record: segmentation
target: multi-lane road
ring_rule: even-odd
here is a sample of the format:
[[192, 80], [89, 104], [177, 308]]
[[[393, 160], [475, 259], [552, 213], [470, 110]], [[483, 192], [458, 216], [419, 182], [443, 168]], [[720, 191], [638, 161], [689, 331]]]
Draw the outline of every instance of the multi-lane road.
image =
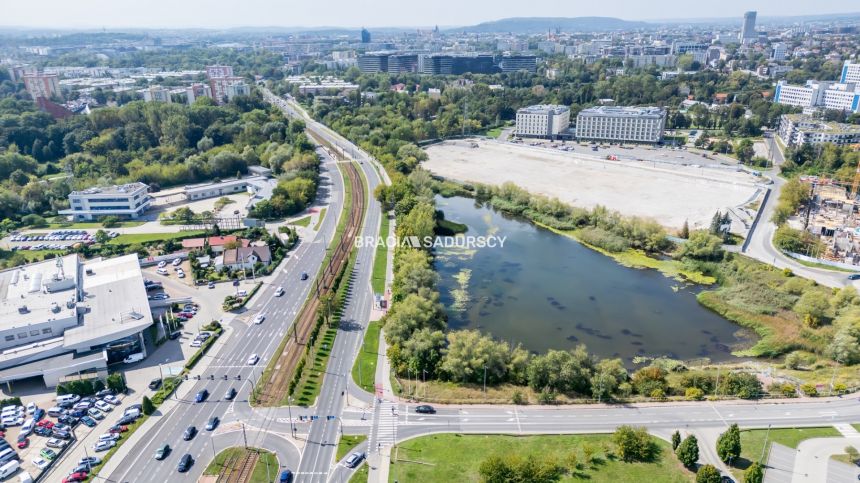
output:
[[[161, 418], [134, 450], [110, 476], [109, 480], [121, 482], [157, 482], [185, 480], [194, 481], [201, 473], [213, 452], [212, 445], [227, 437], [211, 438], [203, 428], [210, 417], [217, 416], [223, 420], [216, 434], [225, 433], [240, 434], [242, 424], [264, 430], [270, 425], [266, 412], [253, 412], [246, 410], [252, 386], [274, 353], [308, 295], [312, 285], [312, 279], [300, 281], [302, 272], [316, 273], [326, 253], [326, 242], [332, 240], [343, 203], [343, 182], [332, 159], [320, 148], [323, 161], [321, 168], [321, 183], [322, 203], [328, 204], [328, 212], [314, 238], [302, 242], [270, 283], [262, 287], [262, 294], [247, 312], [232, 321], [233, 334], [215, 354], [209, 354], [208, 366], [199, 381], [193, 379], [183, 383], [193, 386], [184, 400]], [[187, 452], [198, 462], [188, 473], [181, 475], [176, 472], [177, 460]], [[152, 456], [156, 448], [163, 444], [170, 444], [174, 452], [163, 461], [155, 462]], [[182, 441], [182, 432], [190, 425], [196, 426], [200, 433], [190, 441]], [[204, 388], [211, 394], [205, 402], [195, 404], [194, 395]], [[263, 445], [262, 432], [257, 431], [251, 438], [246, 437], [249, 445]], [[231, 386], [239, 392], [233, 401], [228, 401], [223, 397]], [[250, 354], [258, 354], [261, 359], [256, 366], [246, 365]], [[258, 313], [266, 314], [266, 320], [260, 324], [253, 324], [252, 319]], [[275, 289], [280, 285], [287, 291], [282, 297], [275, 297]], [[294, 468], [298, 462], [294, 457], [292, 461], [282, 459], [281, 464], [290, 464]], [[208, 379], [211, 374], [215, 380]]]

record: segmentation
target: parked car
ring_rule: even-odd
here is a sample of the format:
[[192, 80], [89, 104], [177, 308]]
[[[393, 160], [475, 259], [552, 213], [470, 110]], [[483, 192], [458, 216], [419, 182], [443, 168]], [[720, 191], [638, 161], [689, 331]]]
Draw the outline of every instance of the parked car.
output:
[[345, 464], [350, 468], [355, 468], [362, 462], [366, 455], [362, 452], [354, 452], [346, 459]]
[[[69, 415], [64, 415], [58, 418], [58, 422], [63, 426], [68, 427], [74, 426], [78, 424], [80, 419], [76, 417]], [[51, 428], [56, 430], [56, 424], [55, 428]]]
[[208, 288], [210, 289], [214, 289], [215, 287], [215, 283], [214, 281], [210, 281], [209, 283], [208, 281]]
[[45, 448], [40, 451], [40, 456], [44, 458], [49, 461], [53, 461], [57, 456], [56, 452], [49, 448]]
[[108, 412], [112, 411], [113, 407], [113, 406], [104, 401], [96, 401], [95, 405], [97, 409], [104, 412]]
[[123, 425], [127, 425], [131, 424], [137, 419], [135, 416], [131, 415], [125, 415], [117, 421], [117, 424]]
[[84, 472], [76, 472], [69, 475], [61, 481], [65, 483], [82, 482], [87, 480], [88, 473]]
[[194, 461], [190, 454], [185, 454], [181, 458], [177, 468], [178, 472], [184, 472], [188, 470], [194, 462]]
[[158, 274], [167, 276], [169, 275], [169, 271], [165, 268], [158, 268], [156, 271]]
[[93, 404], [94, 403], [92, 403], [88, 401], [80, 401], [74, 405], [74, 409], [77, 410], [87, 410], [91, 408]]
[[37, 468], [41, 470], [44, 470], [49, 466], [50, 462], [40, 457], [36, 457], [32, 459], [32, 461], [33, 465]]
[[190, 343], [190, 347], [194, 348], [198, 348], [202, 346], [203, 342], [202, 340], [196, 339]]
[[159, 378], [155, 378], [157, 379], [153, 379], [148, 385], [148, 388], [153, 391], [158, 389], [161, 385], [163, 380]]
[[104, 401], [111, 404], [115, 406], [120, 404], [121, 402], [117, 396], [113, 395], [108, 395], [103, 398]]
[[114, 433], [121, 433], [126, 432], [128, 431], [128, 427], [129, 426], [125, 425], [115, 424], [117, 425], [112, 426], [109, 428], [109, 432]]
[[84, 456], [79, 459], [78, 464], [85, 464], [93, 466], [100, 464], [102, 461], [99, 457], [95, 456]]
[[99, 441], [93, 445], [93, 450], [96, 452], [106, 451], [112, 448], [116, 445], [116, 442], [112, 440], [108, 440], [104, 441]]
[[196, 427], [194, 426], [189, 426], [185, 431], [183, 434], [183, 438], [186, 442], [187, 441], [191, 440], [196, 435], [197, 431]]
[[95, 420], [88, 416], [84, 416], [81, 418], [81, 422], [87, 426], [92, 428], [96, 426], [97, 424], [96, 420]]
[[46, 444], [48, 447], [55, 448], [63, 448], [67, 446], [68, 442], [60, 439], [58, 438], [51, 438], [47, 440]]
[[88, 410], [88, 416], [89, 416], [96, 420], [103, 420], [105, 416], [104, 415], [99, 409], [95, 408], [92, 408]]
[[95, 395], [95, 397], [102, 399], [106, 397], [107, 396], [111, 396], [116, 395], [114, 391], [110, 389], [104, 389], [100, 391], [98, 391]]
[[162, 460], [166, 458], [169, 454], [171, 450], [170, 446], [168, 444], [164, 444], [164, 445], [158, 448], [155, 453], [155, 459], [158, 460]]
[[20, 449], [28, 448], [29, 444], [29, 439], [25, 435], [22, 440], [19, 436], [19, 438], [17, 443], [17, 447]]
[[58, 430], [54, 429], [53, 431], [52, 429], [52, 437], [65, 440], [69, 440], [71, 437], [70, 432], [66, 431]]
[[39, 436], [48, 437], [52, 435], [52, 430], [45, 427], [37, 427], [33, 432]]

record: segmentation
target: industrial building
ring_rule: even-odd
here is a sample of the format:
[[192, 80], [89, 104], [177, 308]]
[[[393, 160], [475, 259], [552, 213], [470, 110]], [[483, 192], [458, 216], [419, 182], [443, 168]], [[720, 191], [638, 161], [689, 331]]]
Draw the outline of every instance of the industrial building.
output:
[[57, 212], [61, 215], [71, 216], [76, 221], [90, 221], [106, 216], [115, 216], [128, 219], [138, 219], [150, 206], [151, 198], [148, 194], [149, 186], [143, 183], [137, 182], [123, 185], [116, 185], [105, 187], [94, 187], [81, 191], [74, 191], [69, 194], [70, 208]]
[[786, 114], [781, 117], [778, 135], [787, 146], [800, 146], [806, 144], [815, 144], [830, 143], [840, 145], [860, 143], [860, 126], [817, 120], [808, 115], [796, 114]]
[[75, 253], [18, 267], [0, 272], [0, 384], [40, 376], [48, 387], [54, 387], [63, 376], [92, 371], [106, 373], [107, 364], [120, 361], [130, 354], [146, 353], [142, 332], [152, 325], [153, 321], [138, 259], [135, 254], [114, 258], [85, 261]]
[[661, 141], [666, 120], [666, 112], [658, 107], [626, 107], [600, 106], [583, 110], [578, 114], [576, 124], [576, 138], [584, 140], [609, 141], [643, 143], [657, 143]]
[[518, 109], [516, 116], [516, 135], [522, 137], [534, 137], [554, 139], [564, 132], [568, 130], [570, 121], [570, 111], [569, 107], [560, 105], [536, 105]]

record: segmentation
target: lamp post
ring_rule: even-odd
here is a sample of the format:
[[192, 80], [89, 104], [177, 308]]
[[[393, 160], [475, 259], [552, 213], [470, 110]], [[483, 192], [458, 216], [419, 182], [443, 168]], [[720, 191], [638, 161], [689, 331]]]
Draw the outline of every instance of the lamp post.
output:
[[296, 437], [295, 435], [296, 429], [292, 418], [291, 411], [291, 407], [292, 397], [288, 395], [288, 410], [290, 421], [291, 433], [294, 438]]

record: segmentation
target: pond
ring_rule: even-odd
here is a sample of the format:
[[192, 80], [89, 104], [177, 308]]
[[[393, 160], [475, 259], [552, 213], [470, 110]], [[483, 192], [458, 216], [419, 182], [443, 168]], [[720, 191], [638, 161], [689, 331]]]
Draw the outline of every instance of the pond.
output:
[[436, 268], [440, 276], [441, 299], [448, 312], [450, 329], [477, 329], [535, 352], [543, 352], [549, 349], [568, 349], [584, 343], [592, 353], [602, 357], [621, 357], [629, 366], [636, 356], [664, 356], [685, 360], [708, 359], [715, 362], [734, 359], [730, 351], [751, 341], [740, 327], [699, 305], [695, 296], [700, 287], [686, 285], [655, 271], [623, 267], [610, 258], [583, 246], [574, 240], [535, 226], [526, 220], [511, 217], [464, 197], [437, 198], [437, 208], [443, 211], [446, 219], [468, 225], [468, 236], [495, 235], [498, 244], [504, 236], [504, 246], [476, 248], [458, 247], [436, 247]]

